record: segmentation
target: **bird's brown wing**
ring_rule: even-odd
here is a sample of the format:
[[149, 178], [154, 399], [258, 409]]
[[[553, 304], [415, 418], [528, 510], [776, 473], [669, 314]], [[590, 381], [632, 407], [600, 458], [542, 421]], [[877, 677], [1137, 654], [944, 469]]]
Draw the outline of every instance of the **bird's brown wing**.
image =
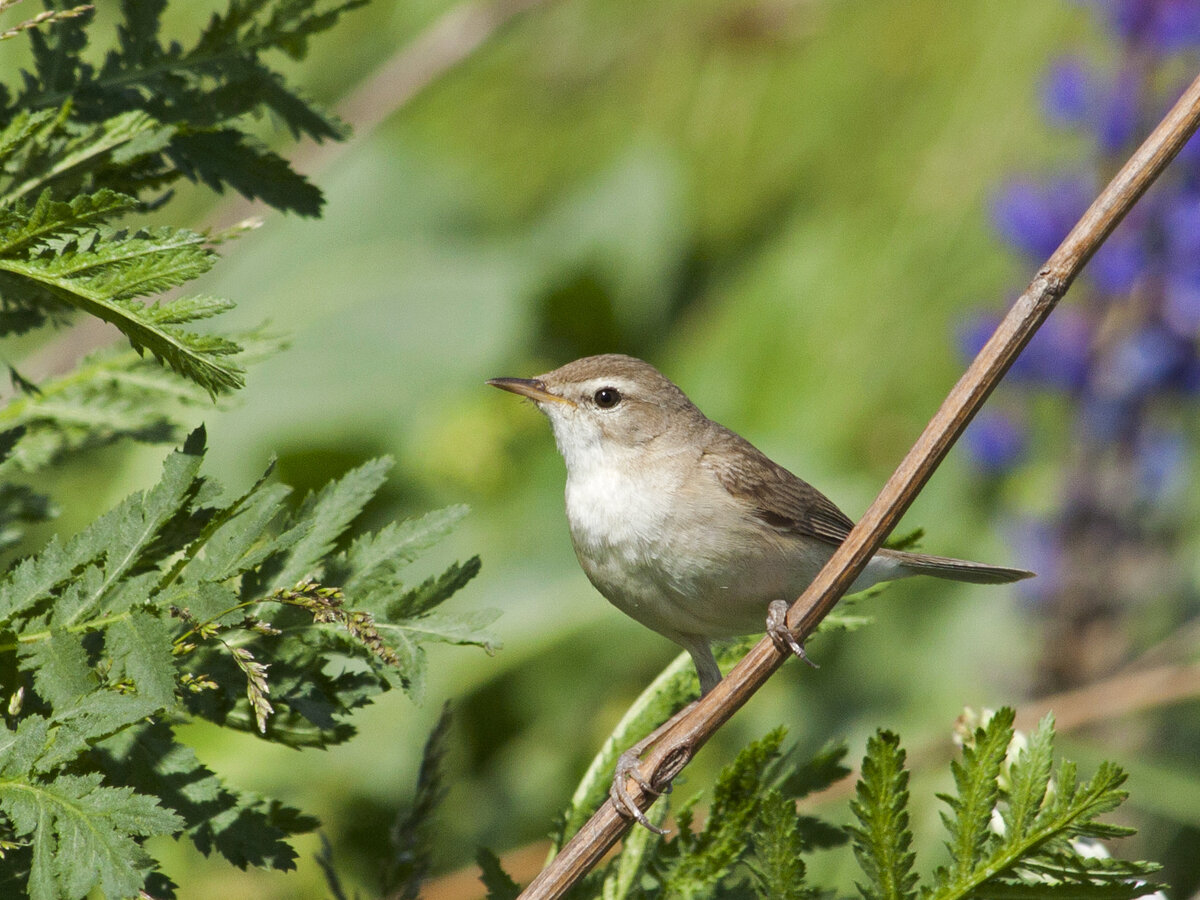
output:
[[714, 423], [701, 464], [710, 470], [729, 493], [744, 501], [758, 520], [775, 529], [814, 538], [839, 546], [848, 535], [854, 524], [836, 505], [818, 490], [771, 460], [739, 435]]

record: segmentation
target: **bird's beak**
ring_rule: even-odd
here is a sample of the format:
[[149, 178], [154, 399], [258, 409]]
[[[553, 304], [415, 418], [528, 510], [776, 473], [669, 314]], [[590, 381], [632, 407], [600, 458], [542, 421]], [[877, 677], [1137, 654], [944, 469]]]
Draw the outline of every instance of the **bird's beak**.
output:
[[553, 402], [562, 403], [574, 406], [574, 402], [547, 390], [544, 382], [537, 379], [507, 378], [496, 378], [487, 380], [487, 384], [528, 398], [536, 402]]

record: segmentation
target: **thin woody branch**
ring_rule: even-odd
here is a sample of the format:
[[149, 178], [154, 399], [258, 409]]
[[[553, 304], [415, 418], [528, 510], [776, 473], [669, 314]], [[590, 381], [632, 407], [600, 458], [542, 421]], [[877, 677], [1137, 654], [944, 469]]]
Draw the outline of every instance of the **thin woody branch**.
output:
[[[1111, 181], [1040, 270], [968, 368], [849, 536], [790, 610], [787, 623], [802, 643], [812, 633], [850, 586], [923, 487], [955, 441], [1100, 245], [1200, 126], [1200, 78], [1196, 79], [1149, 137]], [[789, 657], [764, 637], [709, 694], [674, 721], [647, 756], [640, 771], [652, 784], [664, 788], [704, 744]], [[632, 824], [607, 800], [522, 894], [528, 900], [560, 897], [599, 862]], [[631, 781], [628, 787], [640, 809], [647, 809], [656, 798]]]

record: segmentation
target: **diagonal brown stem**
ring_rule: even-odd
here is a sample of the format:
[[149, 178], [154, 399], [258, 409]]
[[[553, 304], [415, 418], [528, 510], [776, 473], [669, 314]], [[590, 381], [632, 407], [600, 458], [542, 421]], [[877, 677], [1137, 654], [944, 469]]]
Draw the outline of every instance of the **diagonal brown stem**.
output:
[[[1103, 191], [1036, 275], [964, 374], [849, 536], [788, 613], [788, 623], [801, 643], [813, 632], [868, 562], [1015, 359], [1101, 244], [1200, 125], [1200, 81], [1197, 77], [1158, 126]], [[642, 773], [656, 788], [666, 786], [710, 737], [729, 719], [788, 658], [768, 637], [759, 642], [712, 691], [662, 736], [643, 764]], [[631, 825], [607, 800], [521, 895], [526, 900], [558, 898], [600, 861]], [[630, 780], [630, 792], [642, 810], [651, 805], [655, 798]]]

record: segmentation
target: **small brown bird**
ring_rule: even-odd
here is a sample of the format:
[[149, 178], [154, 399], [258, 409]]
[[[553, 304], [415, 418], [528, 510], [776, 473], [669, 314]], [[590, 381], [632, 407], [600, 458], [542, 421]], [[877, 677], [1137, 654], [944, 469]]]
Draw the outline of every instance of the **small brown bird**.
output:
[[[739, 435], [705, 417], [677, 386], [646, 362], [628, 356], [611, 354], [582, 358], [534, 379], [496, 378], [487, 384], [530, 398], [549, 419], [567, 468], [566, 508], [570, 532], [579, 562], [596, 589], [620, 610], [688, 650], [696, 666], [703, 694], [722, 679], [709, 642], [766, 630], [779, 641], [804, 654], [782, 622], [789, 603], [801, 594], [849, 533], [854, 522], [818, 490], [774, 462]], [[1032, 576], [1032, 572], [937, 556], [881, 549], [849, 590], [859, 591], [883, 581], [923, 575], [965, 582], [1000, 584]]]

